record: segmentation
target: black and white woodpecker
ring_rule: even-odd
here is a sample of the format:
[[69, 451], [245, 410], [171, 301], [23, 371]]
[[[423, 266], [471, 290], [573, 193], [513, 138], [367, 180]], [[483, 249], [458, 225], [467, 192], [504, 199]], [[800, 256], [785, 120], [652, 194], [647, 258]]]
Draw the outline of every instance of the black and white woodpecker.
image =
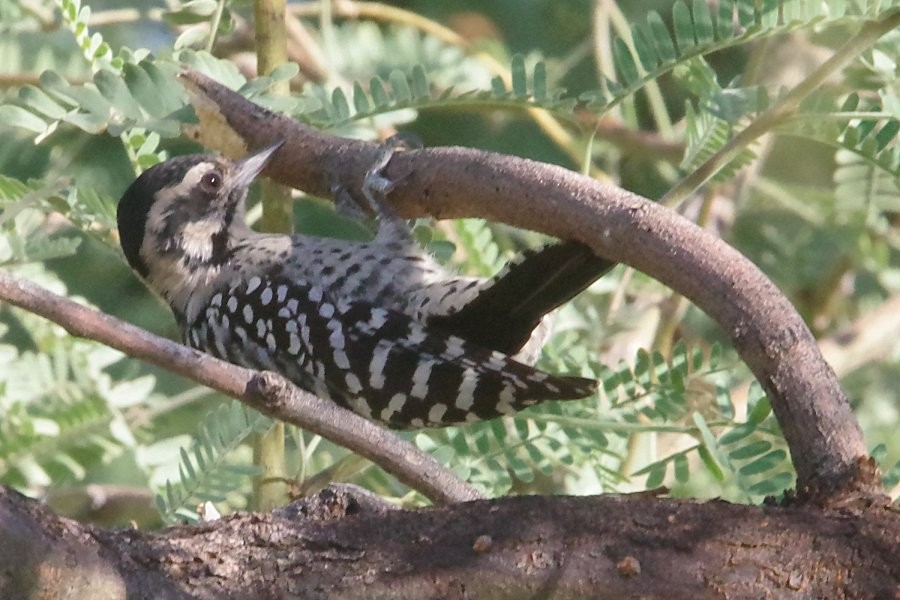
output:
[[393, 152], [387, 148], [367, 176], [364, 194], [380, 221], [373, 241], [355, 242], [308, 236], [256, 233], [245, 222], [245, 200], [249, 186], [281, 145], [277, 144], [237, 161], [205, 155], [180, 156], [149, 168], [132, 183], [119, 202], [117, 218], [121, 245], [131, 267], [169, 304], [188, 345], [238, 365], [279, 372], [304, 389], [394, 428], [445, 426], [511, 414], [541, 401], [585, 398], [597, 389], [593, 379], [547, 374], [531, 366], [543, 342], [543, 316], [577, 294], [614, 265], [576, 242], [563, 242], [523, 254], [490, 280], [459, 276], [447, 272], [413, 240], [406, 224], [383, 202], [392, 184], [380, 174]]

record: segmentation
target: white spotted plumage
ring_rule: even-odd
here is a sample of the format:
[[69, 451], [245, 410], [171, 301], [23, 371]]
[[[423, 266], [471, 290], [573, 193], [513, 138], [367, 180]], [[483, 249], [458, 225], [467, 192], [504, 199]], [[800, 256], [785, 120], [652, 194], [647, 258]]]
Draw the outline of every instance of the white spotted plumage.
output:
[[428, 389], [428, 383], [434, 363], [434, 360], [423, 360], [418, 363], [412, 376], [412, 385], [410, 393], [411, 396], [423, 399], [427, 397]]
[[167, 299], [190, 345], [246, 367], [277, 370], [300, 386], [362, 414], [398, 428], [464, 423], [511, 413], [543, 400], [581, 398], [594, 392], [594, 380], [550, 375], [516, 360], [546, 312], [577, 291], [554, 292], [544, 301], [543, 279], [559, 274], [583, 287], [610, 266], [580, 246], [567, 243], [531, 254], [508, 267], [503, 275], [488, 280], [450, 275], [414, 242], [402, 222], [381, 209], [382, 225], [374, 240], [363, 242], [253, 233], [243, 220], [246, 188], [274, 150], [268, 150], [236, 163], [200, 156], [177, 158], [147, 171], [128, 189], [119, 204], [120, 240], [130, 264]]
[[[537, 388], [530, 380], [535, 370], [494, 351], [473, 347], [461, 338], [427, 330], [402, 313], [375, 307], [361, 301], [347, 301], [340, 307], [321, 296], [309, 293], [312, 288], [275, 278], [269, 286], [253, 286], [238, 277], [220, 294], [252, 308], [253, 326], [232, 331], [222, 325], [228, 317], [228, 306], [210, 302], [200, 316], [189, 326], [189, 344], [250, 367], [267, 368], [272, 355], [282, 372], [297, 383], [314, 382], [305, 386], [356, 411], [364, 398], [368, 405], [365, 414], [399, 428], [412, 426], [414, 419], [429, 425], [441, 425], [506, 414], [537, 399], [536, 388], [546, 397], [547, 382]], [[273, 286], [288, 288], [283, 302], [262, 303], [262, 295]], [[573, 393], [571, 380], [547, 375], [550, 383], [561, 381], [560, 399]], [[290, 300], [296, 301], [296, 311], [282, 309]], [[240, 345], [230, 344], [235, 334], [243, 338]], [[575, 381], [588, 389], [589, 379]]]

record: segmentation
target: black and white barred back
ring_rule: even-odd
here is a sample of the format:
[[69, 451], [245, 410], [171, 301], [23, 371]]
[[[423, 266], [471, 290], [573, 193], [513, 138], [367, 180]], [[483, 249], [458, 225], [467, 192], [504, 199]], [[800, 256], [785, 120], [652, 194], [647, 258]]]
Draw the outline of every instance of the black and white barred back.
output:
[[259, 234], [248, 228], [243, 217], [247, 188], [277, 148], [273, 147], [237, 162], [205, 156], [179, 157], [145, 171], [126, 192], [118, 206], [120, 241], [131, 266], [168, 301], [189, 345], [239, 365], [279, 372], [301, 387], [394, 428], [450, 425], [510, 414], [541, 401], [582, 398], [594, 392], [597, 383], [592, 379], [549, 375], [511, 357], [532, 360], [540, 341], [529, 343], [545, 314], [583, 289], [612, 266], [578, 243], [566, 242], [524, 255], [491, 280], [451, 276], [414, 243], [403, 223], [385, 214], [375, 240], [363, 243], [303, 236]]

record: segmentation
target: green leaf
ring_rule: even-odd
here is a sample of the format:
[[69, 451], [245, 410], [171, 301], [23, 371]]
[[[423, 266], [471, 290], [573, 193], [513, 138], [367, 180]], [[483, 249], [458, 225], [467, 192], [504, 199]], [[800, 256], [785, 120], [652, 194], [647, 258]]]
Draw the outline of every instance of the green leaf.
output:
[[411, 76], [411, 86], [413, 98], [417, 101], [426, 101], [430, 96], [430, 90], [425, 69], [421, 65], [417, 64], [413, 68]]
[[[180, 467], [183, 467], [186, 471], [187, 479], [193, 479], [196, 477], [196, 473], [193, 468], [190, 458], [185, 449], [183, 447], [179, 449], [180, 451], [181, 460]], [[182, 478], [183, 480], [186, 478]]]
[[859, 105], [859, 97], [857, 93], [854, 92], [849, 94], [840, 108], [840, 112], [852, 112], [856, 110]]
[[705, 445], [698, 446], [698, 454], [707, 470], [716, 480], [721, 482], [725, 480], [725, 475], [722, 469], [710, 451]]
[[30, 107], [36, 111], [51, 119], [61, 119], [68, 111], [52, 99], [42, 90], [33, 86], [27, 86], [20, 89], [19, 94], [20, 99]]
[[97, 134], [105, 130], [107, 126], [107, 119], [98, 116], [93, 114], [86, 114], [74, 113], [66, 116], [63, 121], [81, 129], [88, 133]]
[[690, 13], [686, 4], [681, 0], [677, 0], [673, 7], [673, 25], [675, 33], [675, 38], [678, 48], [679, 53], [683, 54], [693, 47], [696, 43], [694, 36], [693, 26]]
[[727, 458], [722, 451], [714, 435], [709, 428], [704, 417], [700, 413], [695, 411], [692, 415], [695, 424], [700, 432], [704, 447], [709, 451], [711, 458], [714, 457], [720, 464], [725, 465], [729, 464]]
[[711, 42], [715, 39], [709, 6], [705, 0], [694, 0], [692, 7], [692, 11], [694, 24], [694, 30], [698, 44], [706, 44]]
[[181, 3], [177, 10], [173, 11], [164, 12], [162, 16], [163, 20], [167, 23], [174, 26], [189, 25], [207, 22], [216, 10], [218, 3], [214, 0], [189, 0], [189, 1]]
[[110, 103], [92, 86], [72, 86], [59, 75], [52, 71], [44, 71], [40, 77], [41, 88], [72, 105], [76, 105], [82, 110], [97, 115], [105, 121], [109, 113]]
[[126, 64], [123, 69], [124, 79], [131, 96], [153, 117], [161, 117], [165, 115], [167, 111], [162, 99], [162, 95], [158, 92], [157, 87], [152, 80], [149, 75], [141, 66], [132, 64]]
[[349, 104], [343, 91], [340, 87], [336, 87], [333, 91], [331, 100], [333, 109], [333, 113], [332, 117], [335, 121], [340, 122], [348, 120], [350, 116]]
[[613, 45], [613, 57], [618, 71], [626, 85], [634, 85], [639, 79], [639, 74], [633, 59], [625, 43], [620, 38], [615, 38]]
[[481, 455], [487, 455], [491, 453], [491, 450], [488, 436], [483, 434], [476, 434], [475, 437], [475, 441], [476, 451]]
[[401, 71], [397, 70], [391, 72], [389, 77], [394, 99], [399, 105], [405, 105], [411, 103], [412, 99], [412, 95], [407, 78]]
[[771, 406], [767, 396], [762, 396], [752, 407], [748, 415], [747, 420], [748, 424], [758, 425], [764, 421], [771, 413]]
[[780, 472], [765, 479], [751, 486], [748, 491], [753, 494], [764, 495], [769, 495], [781, 492], [791, 486], [794, 480], [794, 475], [789, 472]]
[[506, 89], [505, 84], [503, 80], [500, 76], [495, 76], [497, 77], [492, 78], [491, 83], [492, 91], [495, 97], [501, 98], [507, 96], [508, 93]]
[[785, 451], [780, 449], [776, 449], [741, 467], [738, 471], [741, 475], [746, 476], [756, 475], [771, 470], [785, 461], [787, 455]]
[[510, 468], [513, 472], [515, 478], [524, 483], [528, 483], [534, 480], [534, 473], [531, 467], [517, 456], [513, 455], [508, 455], [508, 463]]
[[[660, 487], [663, 483], [665, 479], [667, 468], [667, 463], [663, 461], [652, 464], [647, 471], [648, 475], [645, 484], [645, 486], [649, 489]], [[640, 472], [634, 474], [640, 474]]]
[[724, 446], [733, 444], [738, 441], [750, 435], [756, 431], [755, 424], [747, 423], [734, 427], [722, 435], [719, 439], [719, 443]]
[[367, 114], [370, 110], [370, 106], [368, 97], [362, 87], [358, 82], [354, 81], [352, 97], [355, 111], [359, 114]]
[[[205, 51], [194, 51], [187, 48], [178, 52], [177, 59], [192, 68], [198, 70], [222, 84], [232, 89], [238, 89], [248, 82], [234, 63], [230, 61], [222, 60]], [[203, 33], [205, 38], [206, 31], [204, 29]]]
[[120, 75], [108, 70], [99, 70], [94, 77], [94, 81], [99, 91], [110, 103], [115, 111], [128, 119], [134, 120], [138, 120], [142, 119], [142, 112], [140, 107], [131, 94], [124, 81]]
[[37, 116], [21, 107], [13, 105], [2, 105], [0, 108], [0, 123], [14, 127], [19, 127], [37, 133], [43, 133], [47, 128], [47, 123]]
[[542, 61], [538, 61], [535, 66], [533, 77], [533, 93], [534, 99], [538, 102], [545, 102], [548, 98], [548, 85], [546, 67], [545, 63]]
[[641, 64], [646, 72], [651, 72], [656, 69], [659, 63], [659, 58], [654, 48], [652, 38], [648, 37], [649, 31], [646, 27], [633, 26], [631, 30], [632, 38], [637, 55]]
[[375, 77], [370, 80], [370, 93], [373, 101], [378, 109], [385, 109], [391, 105], [390, 97], [385, 88], [384, 83], [380, 78]]
[[173, 45], [174, 49], [178, 50], [183, 49], [189, 49], [201, 45], [208, 37], [209, 33], [205, 25], [195, 25], [187, 28], [182, 31], [176, 39]]
[[667, 63], [674, 62], [677, 56], [670, 34], [659, 14], [654, 11], [650, 11], [647, 16], [647, 37], [652, 40], [657, 53], [663, 63]]
[[728, 454], [729, 458], [733, 460], [742, 460], [751, 458], [762, 454], [771, 449], [773, 443], [763, 440], [758, 440], [730, 451]]
[[900, 131], [900, 121], [894, 120], [886, 123], [876, 135], [877, 151], [881, 151], [894, 141]]
[[689, 479], [690, 473], [687, 458], [684, 454], [679, 454], [675, 456], [674, 465], [674, 471], [676, 480], [680, 483], [686, 483]]
[[517, 54], [513, 56], [511, 63], [511, 79], [513, 96], [519, 98], [526, 98], [528, 94], [527, 77], [524, 59], [522, 55]]

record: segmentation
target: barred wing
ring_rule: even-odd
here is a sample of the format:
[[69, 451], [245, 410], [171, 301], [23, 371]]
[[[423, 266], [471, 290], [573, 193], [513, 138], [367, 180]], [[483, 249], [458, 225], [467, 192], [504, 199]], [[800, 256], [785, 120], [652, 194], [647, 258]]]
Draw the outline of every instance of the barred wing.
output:
[[212, 295], [207, 306], [185, 332], [188, 344], [242, 366], [280, 372], [299, 386], [394, 428], [450, 425], [510, 414], [542, 401], [583, 398], [596, 390], [595, 380], [551, 375], [515, 361], [505, 354], [485, 348], [439, 330], [430, 329], [402, 313], [358, 301], [334, 300], [321, 288], [304, 281], [292, 281], [279, 277], [252, 277], [245, 281], [238, 281]]

